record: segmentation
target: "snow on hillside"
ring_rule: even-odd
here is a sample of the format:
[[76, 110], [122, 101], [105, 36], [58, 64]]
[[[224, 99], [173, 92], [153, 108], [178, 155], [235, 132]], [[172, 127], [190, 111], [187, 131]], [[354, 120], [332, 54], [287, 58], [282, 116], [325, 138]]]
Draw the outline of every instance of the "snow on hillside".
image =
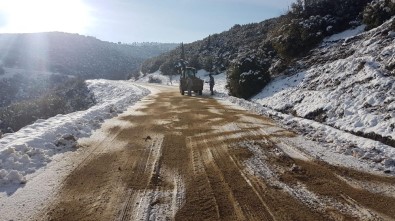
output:
[[[286, 123], [291, 124], [291, 118], [305, 127], [306, 133], [313, 137], [316, 136], [323, 137], [323, 141], [333, 143], [332, 147], [336, 151], [372, 162], [372, 165], [378, 169], [388, 171], [395, 171], [395, 149], [382, 143], [358, 137], [343, 131], [345, 131], [389, 143], [395, 139], [395, 75], [386, 69], [395, 63], [395, 36], [387, 29], [391, 21], [380, 27], [363, 34], [361, 40], [357, 40], [349, 44], [350, 49], [355, 51], [350, 57], [339, 59], [320, 65], [314, 65], [304, 71], [291, 76], [282, 76], [275, 79], [264, 88], [262, 92], [251, 99], [252, 101], [277, 112], [272, 114], [280, 116], [279, 112], [288, 113], [297, 117], [287, 117]], [[334, 54], [338, 48], [334, 46], [330, 49]], [[341, 44], [347, 44], [347, 39]], [[322, 50], [328, 50], [324, 46]], [[307, 120], [302, 118], [312, 119]]]
[[395, 133], [394, 129], [395, 123], [395, 77], [384, 67], [395, 60], [395, 38], [388, 36], [384, 39], [379, 35], [372, 38], [369, 37], [376, 32], [371, 31], [364, 40], [353, 45], [356, 51], [352, 56], [334, 61], [321, 66], [314, 66], [305, 71], [292, 76], [280, 77], [274, 80], [259, 94], [251, 99], [265, 106], [278, 110], [284, 110], [292, 108], [297, 116], [308, 118], [308, 115], [318, 115], [323, 114], [325, 123], [340, 129], [355, 132], [376, 133], [384, 137], [390, 137], [395, 139]]
[[324, 39], [324, 42], [337, 41], [337, 40], [346, 39], [353, 37], [363, 32], [366, 27], [366, 25], [361, 25], [352, 29], [346, 30], [342, 32], [335, 34]]
[[148, 90], [135, 85], [130, 82], [124, 81], [96, 80], [87, 80], [88, 87], [93, 93], [97, 101], [97, 104], [85, 111], [80, 111], [65, 115], [60, 115], [44, 120], [38, 120], [33, 124], [25, 127], [15, 133], [9, 134], [5, 134], [0, 140], [0, 192], [9, 186], [16, 185], [27, 182], [26, 175], [31, 174], [51, 161], [53, 156], [67, 151], [74, 151], [77, 147], [76, 139], [89, 136], [93, 130], [97, 129], [104, 120], [112, 117], [123, 111], [129, 106], [133, 104], [149, 93]]

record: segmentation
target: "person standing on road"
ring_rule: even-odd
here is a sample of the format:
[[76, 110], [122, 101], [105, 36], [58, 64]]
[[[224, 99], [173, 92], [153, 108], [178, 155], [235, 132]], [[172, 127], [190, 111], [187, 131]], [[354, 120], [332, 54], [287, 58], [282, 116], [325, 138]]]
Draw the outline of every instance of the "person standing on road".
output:
[[186, 81], [188, 93], [188, 96], [191, 96], [192, 95], [193, 81], [191, 76], [188, 76], [187, 80]]
[[214, 79], [214, 78], [210, 72], [209, 76], [210, 78], [209, 83], [210, 87], [211, 95], [215, 95], [214, 94], [213, 88], [215, 84]]

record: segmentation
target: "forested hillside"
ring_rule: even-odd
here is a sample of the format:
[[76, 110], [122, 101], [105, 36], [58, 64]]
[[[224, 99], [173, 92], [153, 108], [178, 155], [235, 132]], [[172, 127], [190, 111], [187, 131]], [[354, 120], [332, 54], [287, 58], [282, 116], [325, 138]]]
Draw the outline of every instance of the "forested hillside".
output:
[[57, 32], [50, 33], [20, 34], [0, 34], [0, 60], [4, 67], [16, 68], [40, 71], [44, 70], [64, 74], [77, 76], [86, 79], [95, 78], [118, 79], [126, 79], [132, 72], [137, 70], [144, 59], [158, 55], [174, 48], [176, 44], [136, 44], [130, 45], [118, 43], [119, 44], [101, 41], [93, 37]]
[[[184, 45], [186, 58], [191, 66], [204, 69], [211, 72], [227, 72], [227, 84], [230, 94], [239, 97], [248, 98], [259, 92], [273, 77], [285, 72], [293, 72], [307, 67], [301, 67], [297, 60], [309, 54], [310, 50], [317, 46], [324, 38], [347, 29], [366, 24], [368, 29], [378, 26], [395, 14], [395, 2], [388, 0], [322, 0], [302, 1], [298, 0], [291, 5], [290, 9], [285, 15], [257, 23], [241, 25], [235, 25], [227, 31], [209, 36], [202, 40]], [[174, 64], [180, 59], [181, 47], [172, 51], [145, 61], [142, 67], [143, 74], [160, 70], [165, 74], [174, 73]], [[291, 66], [295, 69], [286, 69]]]
[[90, 93], [84, 81], [88, 79], [102, 78], [106, 79], [121, 80], [129, 78], [132, 73], [138, 71], [140, 66], [145, 59], [161, 54], [175, 48], [176, 44], [144, 43], [127, 44], [104, 42], [93, 37], [57, 32], [50, 33], [20, 34], [0, 34], [0, 133], [16, 131], [38, 119], [45, 119], [60, 114], [64, 114], [86, 109], [95, 103], [95, 99]]

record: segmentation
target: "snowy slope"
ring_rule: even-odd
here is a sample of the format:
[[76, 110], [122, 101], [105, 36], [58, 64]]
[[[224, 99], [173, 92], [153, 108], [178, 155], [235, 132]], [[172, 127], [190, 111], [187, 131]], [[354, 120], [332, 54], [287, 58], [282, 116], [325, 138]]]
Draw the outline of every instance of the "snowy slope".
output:
[[33, 124], [25, 127], [13, 134], [6, 134], [0, 141], [0, 191], [8, 186], [16, 185], [27, 182], [26, 175], [33, 173], [38, 169], [44, 166], [51, 161], [53, 156], [59, 154], [69, 151], [76, 150], [78, 138], [89, 136], [93, 130], [97, 129], [104, 120], [112, 117], [123, 111], [128, 107], [149, 93], [149, 91], [126, 81], [94, 80], [89, 80], [87, 83], [89, 88], [94, 94], [97, 101], [96, 105], [85, 111], [80, 111], [65, 115], [60, 115], [44, 120], [38, 120]]
[[317, 137], [322, 132], [323, 141], [337, 144], [332, 147], [337, 151], [376, 163], [375, 167], [385, 170], [395, 171], [395, 153], [394, 148], [379, 142], [361, 138], [345, 132], [350, 132], [357, 135], [374, 139], [394, 146], [395, 132], [395, 77], [393, 68], [395, 63], [395, 36], [389, 25], [395, 20], [392, 20], [377, 28], [357, 36], [349, 36], [344, 40], [338, 36], [332, 37], [341, 40], [333, 44], [325, 42], [307, 59], [300, 62], [308, 66], [305, 70], [291, 76], [282, 76], [275, 79], [264, 88], [262, 92], [251, 99], [252, 101], [277, 112], [285, 113], [305, 127], [305, 131], [316, 130], [320, 132], [305, 132]]
[[374, 133], [395, 139], [395, 133], [394, 129], [395, 123], [395, 77], [384, 67], [395, 61], [395, 39], [393, 35], [384, 36], [375, 34], [383, 30], [377, 29], [364, 34], [363, 39], [355, 42], [350, 45], [356, 51], [351, 56], [321, 65], [314, 65], [306, 70], [293, 76], [279, 77], [272, 82], [259, 94], [251, 100], [273, 109], [283, 111], [291, 109], [298, 116], [308, 118], [320, 112], [327, 119], [322, 119], [327, 124], [343, 130], [355, 132]]

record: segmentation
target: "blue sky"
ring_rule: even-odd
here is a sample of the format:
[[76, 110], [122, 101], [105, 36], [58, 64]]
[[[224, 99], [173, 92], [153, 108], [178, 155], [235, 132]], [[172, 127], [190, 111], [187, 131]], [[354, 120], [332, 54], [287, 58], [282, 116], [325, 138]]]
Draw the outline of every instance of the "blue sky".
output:
[[227, 30], [235, 24], [243, 24], [262, 21], [268, 18], [275, 17], [285, 13], [292, 0], [280, 0], [274, 1], [262, 0], [142, 0], [0, 0], [0, 33], [55, 31], [60, 31], [76, 33], [93, 36], [106, 41], [129, 43], [136, 42], [190, 42], [201, 39], [209, 35]]

